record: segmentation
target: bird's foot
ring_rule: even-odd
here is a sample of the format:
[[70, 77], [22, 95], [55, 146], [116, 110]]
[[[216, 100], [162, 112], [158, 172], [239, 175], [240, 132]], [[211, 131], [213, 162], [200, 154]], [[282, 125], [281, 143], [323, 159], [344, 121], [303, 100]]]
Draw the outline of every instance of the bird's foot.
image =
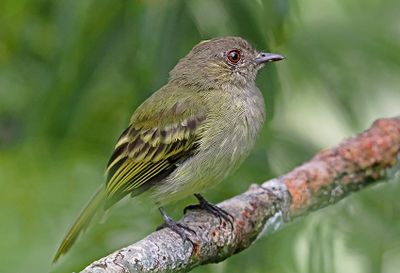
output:
[[213, 204], [208, 201], [201, 195], [197, 193], [194, 195], [199, 202], [199, 204], [186, 206], [184, 210], [185, 215], [187, 211], [195, 209], [201, 209], [206, 210], [215, 216], [219, 218], [220, 222], [220, 224], [222, 219], [223, 219], [230, 224], [233, 229], [233, 224], [234, 218], [232, 215], [221, 208]]
[[188, 232], [193, 234], [196, 235], [196, 232], [192, 229], [188, 227], [183, 224], [176, 222], [170, 218], [162, 208], [159, 208], [160, 213], [161, 213], [164, 220], [164, 223], [158, 227], [157, 226], [157, 231], [167, 227], [179, 235], [184, 241], [184, 242], [188, 241], [193, 245], [194, 245], [193, 241], [189, 238], [188, 233], [187, 235]]

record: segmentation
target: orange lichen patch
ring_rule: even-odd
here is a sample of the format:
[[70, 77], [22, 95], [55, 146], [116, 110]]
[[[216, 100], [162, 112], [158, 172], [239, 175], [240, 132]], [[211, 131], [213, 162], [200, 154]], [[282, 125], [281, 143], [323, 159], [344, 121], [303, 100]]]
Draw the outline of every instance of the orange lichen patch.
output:
[[385, 173], [381, 171], [391, 167], [398, 161], [397, 157], [400, 153], [400, 118], [393, 119], [382, 119], [375, 122], [371, 128], [358, 136], [347, 140], [335, 148], [323, 150], [319, 153], [310, 161], [291, 172], [282, 178], [283, 183], [287, 186], [292, 198], [290, 210], [292, 216], [297, 216], [312, 209], [324, 206], [341, 196], [346, 194], [355, 188], [360, 188], [375, 180], [382, 179]]
[[214, 242], [218, 242], [220, 234], [219, 230], [217, 229], [212, 229], [211, 232], [211, 237]]
[[246, 208], [242, 210], [241, 214], [244, 218], [248, 219], [251, 218], [251, 215], [254, 210], [252, 210], [246, 207]]
[[254, 212], [257, 208], [258, 207], [256, 203], [255, 202], [251, 202], [249, 203], [252, 209], [252, 212]]
[[198, 254], [202, 254], [201, 253], [200, 249], [201, 250], [200, 244], [196, 243], [193, 244], [193, 248], [192, 255], [195, 257], [200, 255]]
[[307, 163], [296, 169], [285, 177], [283, 181], [286, 185], [290, 193], [292, 198], [291, 211], [299, 213], [304, 209], [308, 208], [313, 202], [313, 196], [317, 193], [323, 188], [330, 184], [332, 175], [324, 162], [320, 161], [311, 161]]

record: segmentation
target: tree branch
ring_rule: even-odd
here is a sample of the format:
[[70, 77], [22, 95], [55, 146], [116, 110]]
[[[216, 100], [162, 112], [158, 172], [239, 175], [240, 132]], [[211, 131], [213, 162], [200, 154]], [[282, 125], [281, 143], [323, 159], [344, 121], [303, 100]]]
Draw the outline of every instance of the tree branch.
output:
[[319, 152], [313, 159], [285, 175], [266, 182], [261, 185], [253, 185], [245, 192], [218, 205], [235, 217], [233, 228], [230, 224], [220, 220], [207, 212], [196, 210], [190, 212], [179, 221], [195, 231], [196, 235], [188, 234], [194, 245], [187, 241], [185, 242], [175, 233], [168, 229], [163, 229], [153, 233], [140, 241], [115, 252], [93, 263], [81, 272], [88, 273], [118, 272], [122, 273], [145, 272], [187, 272], [199, 265], [222, 261], [234, 254], [248, 247], [257, 239], [265, 234], [273, 232], [294, 218], [337, 202], [349, 194], [394, 175], [400, 168], [400, 117], [378, 120], [365, 132], [343, 142], [336, 147]]

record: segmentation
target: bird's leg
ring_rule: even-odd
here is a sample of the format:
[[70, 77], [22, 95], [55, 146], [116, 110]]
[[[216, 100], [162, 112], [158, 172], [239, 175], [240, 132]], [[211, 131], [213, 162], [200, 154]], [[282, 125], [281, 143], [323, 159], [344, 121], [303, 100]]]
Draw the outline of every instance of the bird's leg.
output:
[[169, 217], [166, 213], [162, 207], [159, 207], [159, 210], [164, 220], [164, 224], [160, 225], [157, 229], [158, 230], [168, 227], [169, 228], [180, 236], [184, 241], [188, 241], [192, 243], [192, 245], [194, 245], [193, 241], [189, 238], [186, 232], [188, 232], [192, 233], [196, 236], [196, 232], [190, 228], [180, 223], [176, 222]]
[[206, 210], [212, 214], [220, 219], [220, 222], [222, 218], [230, 224], [232, 228], [233, 226], [234, 217], [232, 215], [221, 208], [211, 203], [204, 198], [201, 194], [197, 193], [193, 194], [199, 202], [199, 204], [186, 206], [184, 210], [184, 215], [189, 210], [198, 209], [202, 209]]

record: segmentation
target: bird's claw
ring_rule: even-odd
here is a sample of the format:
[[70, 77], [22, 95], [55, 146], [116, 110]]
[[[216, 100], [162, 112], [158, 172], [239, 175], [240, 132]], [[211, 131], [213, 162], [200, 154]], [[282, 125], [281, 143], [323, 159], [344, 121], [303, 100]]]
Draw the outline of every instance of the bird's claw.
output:
[[199, 200], [199, 204], [194, 205], [190, 205], [184, 208], [184, 213], [185, 215], [187, 211], [197, 209], [202, 209], [207, 211], [219, 218], [221, 225], [222, 219], [229, 223], [233, 229], [234, 225], [233, 226], [234, 218], [234, 217], [223, 209], [209, 202], [203, 197], [199, 194], [195, 194], [195, 197]]
[[192, 229], [185, 225], [174, 221], [160, 208], [160, 211], [163, 217], [164, 221], [163, 225], [158, 226], [156, 230], [160, 230], [164, 228], [168, 228], [176, 233], [182, 238], [184, 242], [189, 241], [194, 247], [194, 242], [191, 240], [187, 234], [187, 232], [191, 233], [196, 236], [196, 232]]

